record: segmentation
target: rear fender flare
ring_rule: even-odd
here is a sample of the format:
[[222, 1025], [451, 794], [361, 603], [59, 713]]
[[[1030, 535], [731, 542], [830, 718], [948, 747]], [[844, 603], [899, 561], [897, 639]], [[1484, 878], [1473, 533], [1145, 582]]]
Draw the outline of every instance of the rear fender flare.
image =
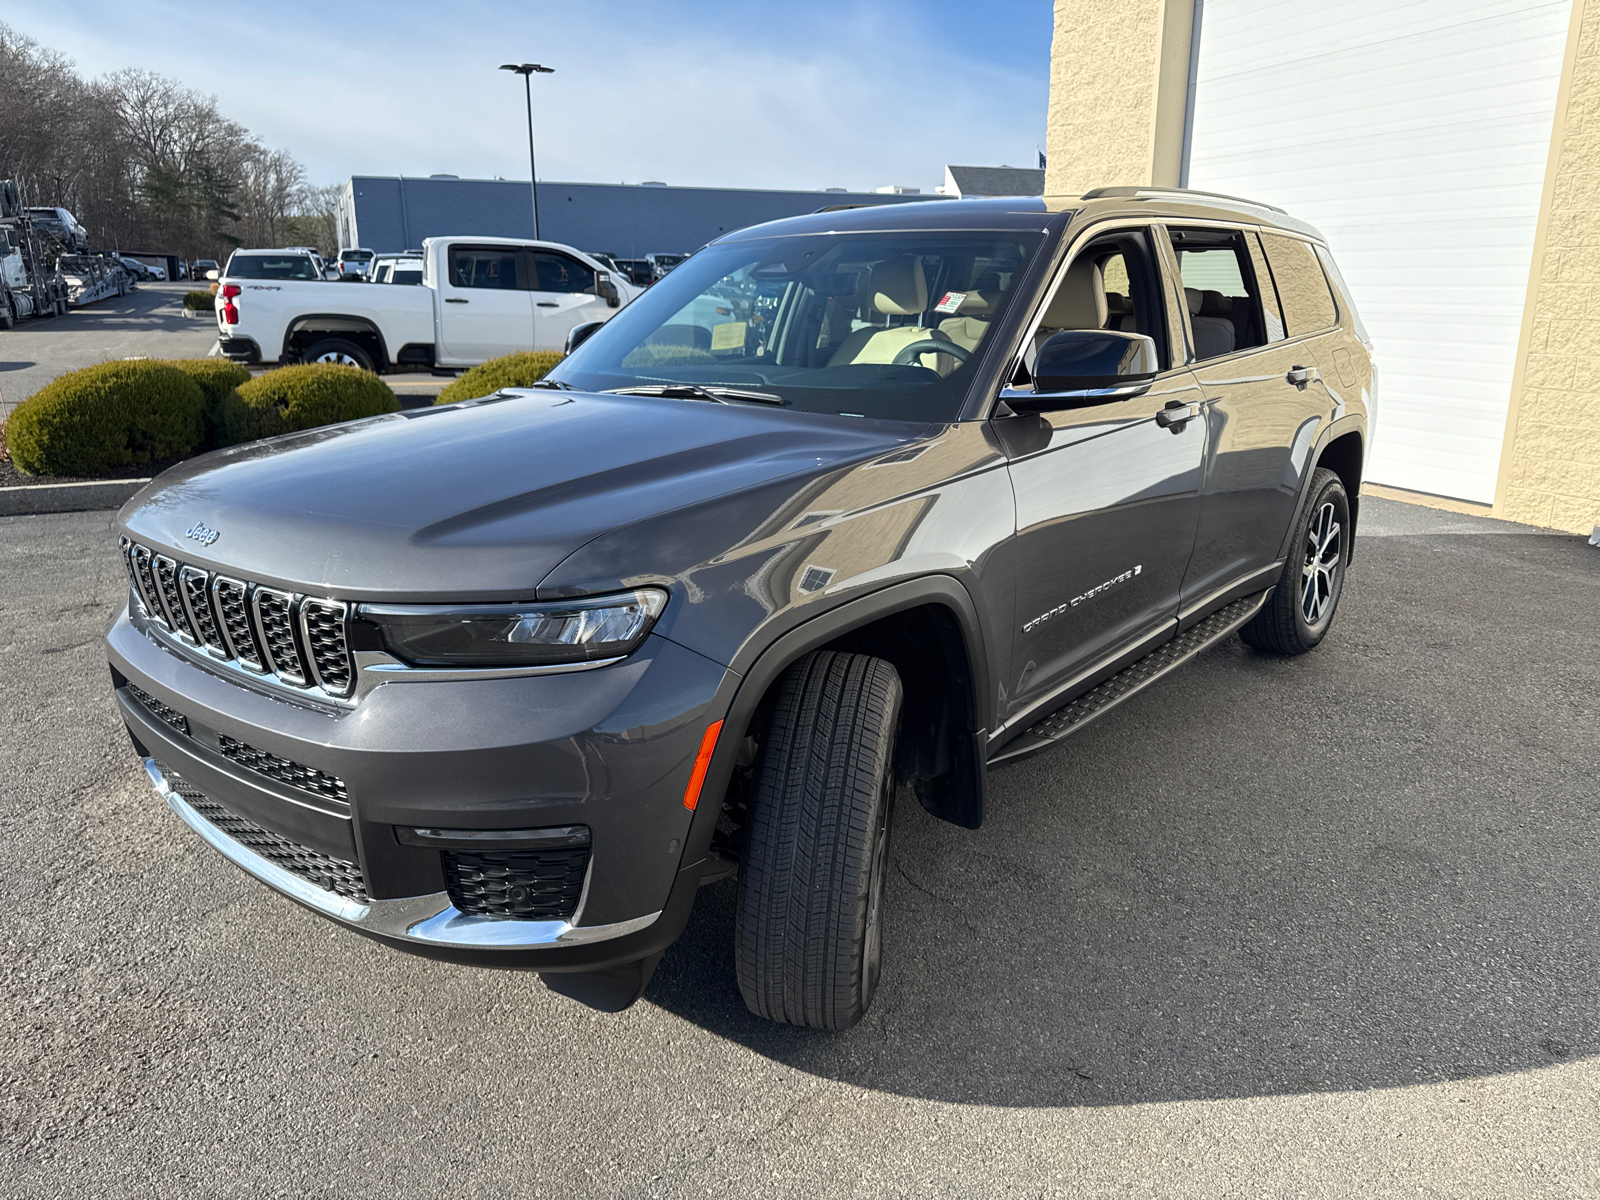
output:
[[379, 349], [379, 361], [377, 365], [380, 370], [388, 366], [391, 360], [385, 339], [377, 324], [369, 319], [345, 314], [306, 314], [294, 318], [285, 329], [281, 358], [285, 362], [291, 357], [291, 345], [297, 335], [304, 333], [327, 334], [356, 333], [375, 336]]

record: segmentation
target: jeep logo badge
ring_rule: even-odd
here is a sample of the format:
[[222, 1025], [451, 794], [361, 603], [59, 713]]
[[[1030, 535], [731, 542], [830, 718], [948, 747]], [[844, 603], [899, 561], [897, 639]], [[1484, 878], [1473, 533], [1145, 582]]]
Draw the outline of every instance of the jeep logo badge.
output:
[[197, 522], [185, 532], [186, 536], [199, 542], [203, 545], [209, 546], [219, 538], [219, 532], [206, 526], [202, 523]]

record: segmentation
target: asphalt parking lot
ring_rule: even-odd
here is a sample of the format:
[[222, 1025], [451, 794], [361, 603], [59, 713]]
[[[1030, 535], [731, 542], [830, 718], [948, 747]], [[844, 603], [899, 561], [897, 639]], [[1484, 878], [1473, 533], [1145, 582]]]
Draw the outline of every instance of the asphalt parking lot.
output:
[[740, 1003], [730, 961], [734, 884], [711, 886], [641, 1002], [625, 1014], [600, 1015], [553, 996], [532, 976], [451, 967], [393, 953], [332, 926], [246, 880], [186, 831], [151, 791], [112, 710], [98, 632], [125, 592], [107, 512], [0, 518], [0, 894], [5, 914], [0, 1035], [0, 1194], [7, 1196], [1346, 1196], [1600, 1195], [1600, 856], [1596, 856], [1600, 553], [1579, 538], [1368, 499], [1344, 603], [1329, 641], [1302, 660], [1278, 661], [1230, 640], [1055, 751], [993, 775], [990, 821], [976, 833], [937, 823], [908, 803], [894, 836], [882, 992], [863, 1025], [836, 1036], [761, 1024]]

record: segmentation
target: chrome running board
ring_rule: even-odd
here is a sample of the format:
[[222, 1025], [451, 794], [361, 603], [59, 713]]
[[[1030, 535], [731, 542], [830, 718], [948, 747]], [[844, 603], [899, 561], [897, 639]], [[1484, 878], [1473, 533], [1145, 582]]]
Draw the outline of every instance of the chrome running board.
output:
[[1080, 730], [1244, 625], [1259, 611], [1272, 591], [1268, 590], [1234, 601], [1027, 728], [988, 759], [988, 767], [1007, 765], [1047, 749]]

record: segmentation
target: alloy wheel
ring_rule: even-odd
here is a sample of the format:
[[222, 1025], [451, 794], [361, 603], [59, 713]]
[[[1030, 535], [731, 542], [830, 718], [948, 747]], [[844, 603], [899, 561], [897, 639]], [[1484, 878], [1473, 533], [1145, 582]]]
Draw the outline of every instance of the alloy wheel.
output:
[[329, 363], [359, 367], [361, 365], [354, 357], [339, 351], [329, 351], [316, 357], [313, 361], [319, 363]]
[[1335, 505], [1330, 501], [1321, 505], [1308, 529], [1302, 573], [1301, 614], [1307, 625], [1314, 628], [1327, 616], [1337, 595], [1343, 566], [1342, 527], [1338, 520]]

